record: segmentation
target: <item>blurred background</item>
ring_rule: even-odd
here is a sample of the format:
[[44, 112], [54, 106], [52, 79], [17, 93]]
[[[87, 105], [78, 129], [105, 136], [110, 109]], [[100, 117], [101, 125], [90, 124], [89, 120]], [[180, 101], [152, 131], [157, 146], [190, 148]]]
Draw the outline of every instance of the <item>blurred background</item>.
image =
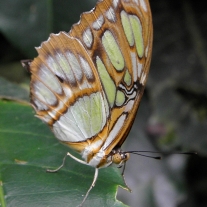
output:
[[[153, 19], [154, 31], [153, 51], [151, 67], [146, 89], [133, 127], [123, 147], [124, 150], [146, 150], [167, 152], [162, 154], [162, 160], [158, 160], [132, 155], [126, 166], [125, 177], [127, 183], [133, 192], [129, 193], [120, 189], [118, 195], [120, 200], [132, 207], [207, 207], [207, 124], [207, 94], [206, 90], [207, 82], [207, 13], [204, 1], [182, 0], [167, 1], [163, 0], [150, 1]], [[39, 46], [41, 42], [47, 40], [50, 33], [57, 33], [61, 31], [69, 31], [72, 24], [78, 22], [80, 14], [91, 9], [95, 4], [96, 0], [67, 0], [63, 1], [19, 0], [0, 1], [0, 98], [29, 100], [29, 74], [21, 67], [20, 60], [25, 59], [33, 59], [37, 54], [34, 47]], [[173, 154], [169, 153], [195, 151], [199, 154], [192, 156]]]

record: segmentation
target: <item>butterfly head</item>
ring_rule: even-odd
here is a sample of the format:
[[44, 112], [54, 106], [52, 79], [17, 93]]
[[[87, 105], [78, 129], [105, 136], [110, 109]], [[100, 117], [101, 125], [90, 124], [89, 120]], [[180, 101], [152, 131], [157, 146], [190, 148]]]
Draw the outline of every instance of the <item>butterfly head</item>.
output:
[[113, 151], [112, 149], [111, 156], [112, 163], [113, 163], [117, 165], [119, 166], [117, 167], [122, 167], [129, 158], [130, 156], [128, 152], [125, 152], [120, 149], [114, 149]]

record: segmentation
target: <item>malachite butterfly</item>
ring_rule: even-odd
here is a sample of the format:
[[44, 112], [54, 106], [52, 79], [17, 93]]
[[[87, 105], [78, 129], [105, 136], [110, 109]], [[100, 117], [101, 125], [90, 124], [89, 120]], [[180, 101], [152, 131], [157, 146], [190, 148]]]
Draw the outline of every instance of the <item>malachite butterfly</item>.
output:
[[114, 163], [121, 167], [129, 159], [129, 152], [125, 152], [120, 149], [128, 134], [131, 128], [143, 93], [147, 78], [151, 59], [152, 45], [152, 20], [150, 8], [148, 0], [102, 0], [97, 3], [94, 9], [88, 12], [82, 14], [79, 22], [73, 26], [69, 33], [61, 32], [58, 34], [51, 34], [48, 40], [44, 42], [37, 49], [39, 56], [32, 61], [22, 61], [24, 67], [27, 67], [31, 73], [31, 83], [30, 87], [31, 101], [38, 117], [49, 125], [59, 141], [67, 145], [81, 154], [83, 159], [82, 161], [69, 153], [66, 154], [79, 162], [96, 168], [93, 182], [85, 196], [81, 204], [83, 204], [95, 183], [98, 176], [98, 169], [109, 166]]

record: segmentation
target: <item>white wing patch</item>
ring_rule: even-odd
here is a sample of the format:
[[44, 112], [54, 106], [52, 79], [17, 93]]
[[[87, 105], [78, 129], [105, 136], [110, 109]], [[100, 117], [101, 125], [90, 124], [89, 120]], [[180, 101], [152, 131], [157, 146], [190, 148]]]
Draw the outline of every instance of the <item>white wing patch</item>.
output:
[[105, 108], [105, 103], [104, 98], [100, 92], [95, 92], [97, 93], [92, 93], [91, 95], [80, 98], [73, 104], [75, 105], [70, 106], [65, 114], [62, 115], [59, 120], [58, 120], [53, 124], [53, 128], [54, 132], [58, 139], [62, 141], [76, 142], [85, 140], [92, 137], [101, 131], [106, 123], [107, 120]]
[[104, 151], [111, 143], [117, 135], [118, 133], [121, 129], [123, 125], [125, 120], [126, 120], [126, 114], [122, 114], [118, 119], [115, 125], [111, 131], [110, 132], [107, 139], [106, 140], [102, 148], [103, 150]]

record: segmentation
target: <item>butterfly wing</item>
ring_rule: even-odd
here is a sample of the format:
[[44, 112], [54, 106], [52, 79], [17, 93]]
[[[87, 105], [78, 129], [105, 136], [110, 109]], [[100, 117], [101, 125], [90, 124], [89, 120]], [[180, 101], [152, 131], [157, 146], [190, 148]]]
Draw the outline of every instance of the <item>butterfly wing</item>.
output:
[[[145, 86], [150, 63], [152, 46], [152, 21], [148, 0], [104, 0], [98, 2], [95, 8], [92, 11], [82, 14], [80, 22], [74, 25], [69, 33], [61, 32], [58, 35], [52, 34], [49, 39], [40, 46], [37, 50], [39, 55], [30, 63], [31, 79], [31, 101], [36, 111], [38, 117], [47, 123], [51, 128], [58, 139], [76, 150], [80, 152], [87, 151], [87, 161], [101, 149], [107, 155], [111, 152], [114, 147], [121, 146], [128, 134], [133, 123]], [[90, 150], [84, 150], [89, 146]]]

